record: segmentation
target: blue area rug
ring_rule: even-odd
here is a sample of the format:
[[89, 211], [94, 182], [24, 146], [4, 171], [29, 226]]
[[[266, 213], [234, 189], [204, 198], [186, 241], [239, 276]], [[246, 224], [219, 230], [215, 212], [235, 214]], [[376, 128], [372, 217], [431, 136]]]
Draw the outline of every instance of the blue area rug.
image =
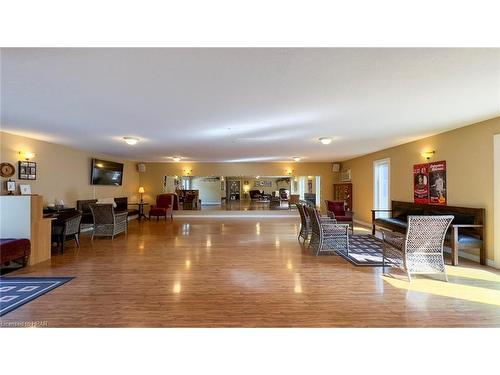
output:
[[336, 253], [356, 266], [363, 266], [382, 267], [383, 263], [383, 241], [380, 239], [374, 236], [366, 234], [361, 235], [355, 234], [349, 237], [349, 250], [343, 249], [336, 250]]
[[0, 277], [0, 317], [54, 289], [73, 279], [73, 277]]

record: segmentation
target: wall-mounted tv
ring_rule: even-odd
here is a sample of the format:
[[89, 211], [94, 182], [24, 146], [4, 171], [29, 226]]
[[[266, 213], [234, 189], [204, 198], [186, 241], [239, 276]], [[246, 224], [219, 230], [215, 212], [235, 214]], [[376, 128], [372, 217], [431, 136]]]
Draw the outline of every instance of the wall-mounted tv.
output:
[[92, 159], [91, 174], [91, 185], [109, 185], [120, 186], [122, 185], [123, 171], [123, 164], [114, 162], [97, 159]]

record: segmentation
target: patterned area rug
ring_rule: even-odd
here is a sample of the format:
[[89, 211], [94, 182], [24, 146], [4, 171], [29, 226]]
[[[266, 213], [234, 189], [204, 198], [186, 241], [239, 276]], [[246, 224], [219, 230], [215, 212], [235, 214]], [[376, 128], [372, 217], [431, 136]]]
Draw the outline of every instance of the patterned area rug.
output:
[[73, 279], [73, 277], [0, 277], [0, 317], [52, 290]]
[[356, 234], [349, 237], [349, 250], [341, 249], [335, 252], [356, 266], [371, 266], [380, 267], [382, 266], [383, 244], [382, 240], [371, 235], [356, 235]]

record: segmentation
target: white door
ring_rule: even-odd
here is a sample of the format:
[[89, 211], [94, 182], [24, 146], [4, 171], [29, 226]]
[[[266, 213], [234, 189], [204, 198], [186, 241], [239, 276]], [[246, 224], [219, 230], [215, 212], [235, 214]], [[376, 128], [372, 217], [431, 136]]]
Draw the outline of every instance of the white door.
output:
[[[390, 158], [375, 161], [373, 166], [374, 170], [374, 209], [383, 209], [387, 210], [390, 209]], [[390, 213], [379, 213], [376, 217], [388, 217]]]

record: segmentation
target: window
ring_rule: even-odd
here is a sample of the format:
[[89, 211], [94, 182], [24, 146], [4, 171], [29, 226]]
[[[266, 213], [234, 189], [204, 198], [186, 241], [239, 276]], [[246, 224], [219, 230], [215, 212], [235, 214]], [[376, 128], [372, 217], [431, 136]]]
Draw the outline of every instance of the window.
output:
[[[375, 161], [373, 166], [374, 168], [374, 209], [390, 209], [390, 158]], [[390, 213], [386, 212], [384, 213], [379, 213], [376, 217], [388, 217]]]

